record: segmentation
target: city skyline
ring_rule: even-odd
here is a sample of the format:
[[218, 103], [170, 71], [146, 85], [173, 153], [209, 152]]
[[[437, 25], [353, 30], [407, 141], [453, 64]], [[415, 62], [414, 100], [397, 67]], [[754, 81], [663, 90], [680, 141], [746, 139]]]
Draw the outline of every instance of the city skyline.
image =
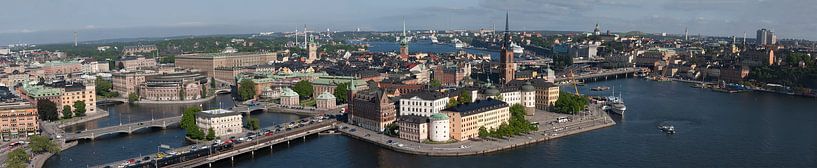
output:
[[[691, 35], [728, 36], [742, 36], [743, 32], [753, 32], [763, 27], [772, 30], [783, 39], [816, 39], [817, 35], [810, 35], [809, 31], [817, 29], [817, 17], [809, 15], [798, 15], [816, 6], [817, 2], [788, 0], [774, 2], [762, 0], [749, 2], [732, 0], [702, 1], [698, 0], [684, 1], [653, 1], [631, 0], [624, 1], [588, 0], [566, 2], [549, 0], [525, 1], [510, 0], [504, 1], [431, 1], [396, 2], [320, 1], [306, 2], [273, 2], [253, 1], [242, 3], [207, 1], [175, 1], [171, 2], [147, 1], [132, 2], [122, 1], [92, 1], [70, 2], [59, 0], [55, 1], [13, 1], [5, 3], [16, 8], [0, 11], [6, 17], [0, 17], [0, 22], [11, 23], [0, 26], [0, 43], [47, 43], [70, 42], [72, 32], [79, 32], [79, 41], [122, 38], [159, 37], [186, 35], [230, 34], [292, 31], [304, 24], [323, 30], [353, 31], [359, 28], [366, 31], [391, 31], [400, 30], [400, 18], [406, 17], [408, 29], [470, 29], [489, 28], [502, 24], [502, 15], [506, 10], [515, 16], [511, 30], [591, 31], [595, 23], [600, 23], [603, 32], [609, 30], [615, 32], [640, 31], [654, 33], [682, 34], [687, 27]], [[322, 4], [333, 8], [321, 8], [313, 4]], [[762, 15], [755, 11], [768, 11]]]

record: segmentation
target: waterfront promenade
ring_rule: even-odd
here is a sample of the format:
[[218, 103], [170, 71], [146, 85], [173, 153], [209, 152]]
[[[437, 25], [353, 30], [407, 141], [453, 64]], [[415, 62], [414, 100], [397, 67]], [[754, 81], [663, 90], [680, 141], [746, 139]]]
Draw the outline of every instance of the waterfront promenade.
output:
[[[600, 105], [591, 105], [592, 111], [577, 115], [568, 115], [541, 111], [537, 111], [535, 115], [529, 118], [532, 122], [539, 122], [539, 130], [528, 134], [519, 135], [502, 139], [495, 139], [491, 138], [467, 140], [463, 141], [445, 144], [429, 144], [405, 140], [397, 137], [392, 137], [359, 127], [348, 124], [340, 124], [341, 128], [339, 131], [344, 134], [353, 138], [375, 144], [385, 148], [399, 152], [419, 155], [434, 156], [456, 156], [475, 155], [488, 153], [505, 150], [571, 135], [590, 131], [615, 125], [615, 121], [605, 112], [601, 111]], [[556, 117], [564, 116], [570, 118], [570, 121], [561, 123], [555, 123]]]

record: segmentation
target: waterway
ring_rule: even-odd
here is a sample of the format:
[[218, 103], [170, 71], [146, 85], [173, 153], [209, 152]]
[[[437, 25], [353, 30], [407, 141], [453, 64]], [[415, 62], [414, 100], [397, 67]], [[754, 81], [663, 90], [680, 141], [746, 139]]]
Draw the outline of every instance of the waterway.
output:
[[[441, 167], [668, 167], [817, 167], [817, 103], [815, 99], [765, 93], [728, 94], [693, 88], [686, 84], [674, 82], [657, 82], [638, 79], [621, 79], [591, 83], [580, 88], [581, 94], [594, 95], [610, 95], [612, 90], [601, 92], [589, 91], [591, 87], [603, 85], [615, 88], [616, 94], [621, 93], [628, 107], [625, 117], [616, 117], [618, 124], [615, 126], [510, 150], [478, 156], [452, 157], [436, 157], [418, 156], [394, 152], [380, 147], [340, 135], [311, 136], [306, 141], [276, 147], [272, 152], [268, 150], [257, 152], [255, 156], [243, 155], [237, 158], [235, 162], [223, 161], [213, 165], [219, 167]], [[158, 144], [180, 146], [185, 143], [182, 139], [183, 133], [180, 129], [157, 129], [131, 135], [119, 135], [97, 139], [96, 141], [83, 141], [78, 145], [48, 160], [46, 167], [83, 167], [153, 152]], [[298, 118], [297, 116], [274, 113], [255, 114], [266, 124], [281, 122]], [[140, 112], [138, 107], [118, 105], [112, 112], [111, 118], [116, 118], [121, 108], [130, 109], [134, 116], [150, 117], [147, 112]], [[665, 135], [655, 125], [666, 121], [672, 123], [678, 131], [676, 135]], [[220, 101], [230, 100], [228, 97], [219, 97]], [[573, 91], [573, 88], [563, 87], [564, 91]], [[132, 113], [124, 110], [120, 113]]]

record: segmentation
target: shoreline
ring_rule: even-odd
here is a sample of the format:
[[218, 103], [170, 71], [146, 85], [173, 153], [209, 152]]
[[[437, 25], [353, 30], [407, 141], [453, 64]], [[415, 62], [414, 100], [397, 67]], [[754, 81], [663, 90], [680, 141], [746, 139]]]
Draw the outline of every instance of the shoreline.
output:
[[[135, 104], [182, 104], [195, 103], [199, 103], [209, 101], [214, 99], [218, 96], [216, 95], [212, 95], [214, 96], [209, 96], [205, 98], [193, 100], [172, 101], [165, 101], [145, 100], [140, 100], [132, 103]], [[124, 98], [105, 98], [98, 101], [120, 101], [128, 104], [128, 100]]]
[[[397, 152], [416, 155], [446, 157], [464, 156], [477, 155], [498, 152], [535, 144], [546, 141], [583, 133], [616, 125], [616, 123], [608, 113], [599, 113], [604, 116], [597, 116], [594, 118], [588, 118], [584, 116], [569, 123], [553, 126], [551, 129], [540, 127], [540, 130], [527, 134], [493, 140], [490, 138], [479, 140], [468, 140], [445, 144], [429, 144], [405, 140], [397, 137], [390, 137], [359, 127], [343, 123], [342, 126], [350, 127], [347, 129], [338, 129], [337, 131], [346, 136], [388, 149]], [[350, 131], [353, 127], [357, 131]], [[395, 143], [387, 143], [391, 141]]]
[[98, 107], [95, 107], [97, 111], [97, 113], [90, 115], [85, 116], [75, 120], [70, 119], [68, 119], [72, 121], [66, 121], [64, 122], [60, 121], [60, 123], [57, 127], [61, 129], [66, 127], [69, 126], [79, 124], [98, 119], [109, 116], [110, 113], [107, 111]]

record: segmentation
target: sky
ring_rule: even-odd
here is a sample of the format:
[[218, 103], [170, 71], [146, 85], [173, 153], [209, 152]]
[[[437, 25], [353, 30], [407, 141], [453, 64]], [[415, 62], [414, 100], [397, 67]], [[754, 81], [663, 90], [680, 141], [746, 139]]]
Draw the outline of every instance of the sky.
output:
[[817, 0], [287, 0], [70, 0], [1, 0], [0, 7], [0, 44], [19, 43], [44, 43], [67, 42], [72, 40], [72, 32], [79, 32], [79, 41], [120, 38], [157, 37], [184, 35], [229, 34], [293, 31], [307, 25], [310, 29], [348, 31], [359, 29], [367, 31], [390, 31], [402, 29], [401, 18], [405, 17], [409, 29], [473, 29], [497, 27], [502, 29], [505, 11], [510, 13], [511, 30], [518, 30], [592, 31], [595, 24], [600, 24], [602, 30], [616, 32], [638, 31], [658, 33], [682, 34], [687, 27], [692, 35], [736, 36], [741, 37], [745, 31], [750, 39], [758, 28], [772, 29], [780, 38], [817, 40], [817, 13]]

